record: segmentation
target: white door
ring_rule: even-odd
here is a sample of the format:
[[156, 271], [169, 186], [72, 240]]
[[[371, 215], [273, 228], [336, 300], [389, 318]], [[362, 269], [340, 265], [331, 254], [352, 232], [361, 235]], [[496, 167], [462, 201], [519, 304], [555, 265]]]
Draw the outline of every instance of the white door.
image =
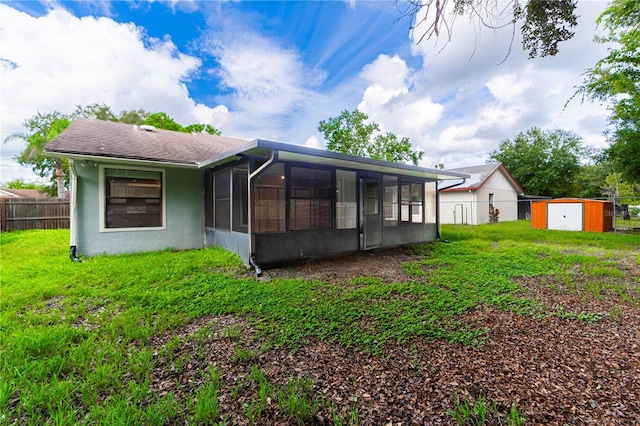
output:
[[583, 203], [548, 203], [547, 212], [547, 229], [559, 230], [582, 231], [583, 229]]
[[461, 204], [456, 204], [454, 207], [454, 213], [453, 211], [454, 217], [454, 224], [464, 224], [463, 209], [463, 205]]

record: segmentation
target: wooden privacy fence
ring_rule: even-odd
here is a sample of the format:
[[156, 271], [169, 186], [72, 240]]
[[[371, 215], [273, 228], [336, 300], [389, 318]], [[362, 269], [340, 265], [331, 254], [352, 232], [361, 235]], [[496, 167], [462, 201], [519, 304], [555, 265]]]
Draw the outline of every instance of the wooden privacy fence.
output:
[[70, 203], [68, 199], [55, 199], [57, 198], [45, 199], [1, 198], [1, 230], [4, 232], [18, 230], [41, 229], [68, 229], [70, 226]]

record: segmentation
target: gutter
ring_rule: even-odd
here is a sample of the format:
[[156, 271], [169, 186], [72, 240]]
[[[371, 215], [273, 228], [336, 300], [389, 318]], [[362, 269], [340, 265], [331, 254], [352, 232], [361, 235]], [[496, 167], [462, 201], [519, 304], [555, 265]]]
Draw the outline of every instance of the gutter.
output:
[[69, 153], [53, 151], [45, 151], [46, 154], [52, 157], [67, 158], [70, 160], [75, 160], [82, 161], [80, 160], [92, 161], [99, 163], [120, 164], [124, 163], [128, 164], [129, 163], [147, 165], [152, 165], [155, 167], [165, 166], [170, 167], [190, 169], [198, 169], [202, 167], [198, 164], [194, 163], [185, 163], [159, 160], [139, 159], [94, 155], [88, 155], [73, 153]]
[[462, 185], [466, 182], [466, 178], [462, 178], [462, 181], [443, 188], [439, 188], [438, 191], [439, 192], [443, 190], [449, 189], [455, 187]]
[[252, 184], [252, 180], [266, 170], [271, 165], [278, 160], [278, 150], [273, 150], [269, 159], [261, 166], [250, 174], [248, 178], [248, 200], [247, 204], [248, 208], [248, 225], [249, 247], [249, 263], [254, 269], [257, 277], [262, 276], [262, 270], [259, 265], [255, 261], [254, 245], [253, 224], [253, 207]]
[[453, 184], [443, 188], [437, 188], [436, 195], [437, 214], [436, 220], [437, 230], [437, 234], [436, 239], [441, 239], [440, 224], [440, 193], [441, 191], [462, 185], [466, 182], [467, 178], [462, 178], [462, 181], [458, 183]]
[[71, 174], [70, 215], [70, 248], [69, 255], [71, 260], [75, 262], [79, 262], [82, 260], [77, 257], [77, 230], [78, 226], [77, 213], [77, 172], [74, 160], [70, 158], [69, 163]]

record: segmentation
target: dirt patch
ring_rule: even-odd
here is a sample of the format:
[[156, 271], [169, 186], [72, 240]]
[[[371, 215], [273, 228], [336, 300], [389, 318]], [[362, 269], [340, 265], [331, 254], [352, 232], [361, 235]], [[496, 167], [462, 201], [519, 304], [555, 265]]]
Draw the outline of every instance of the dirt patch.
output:
[[399, 247], [397, 248], [385, 249], [353, 253], [348, 255], [332, 257], [295, 263], [291, 265], [269, 268], [264, 271], [272, 278], [302, 279], [317, 280], [333, 283], [342, 282], [348, 282], [356, 278], [365, 276], [385, 279], [391, 281], [405, 281], [414, 279], [402, 270], [402, 263], [418, 260], [420, 256], [409, 254], [406, 248]]

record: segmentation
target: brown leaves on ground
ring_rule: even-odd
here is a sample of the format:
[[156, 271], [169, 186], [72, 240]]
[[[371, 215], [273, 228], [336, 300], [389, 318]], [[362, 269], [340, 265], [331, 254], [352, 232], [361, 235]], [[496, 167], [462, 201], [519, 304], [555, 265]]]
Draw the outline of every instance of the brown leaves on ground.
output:
[[[171, 392], [179, 399], [193, 399], [195, 390], [205, 380], [207, 368], [216, 367], [222, 374], [219, 387], [220, 419], [226, 418], [228, 424], [249, 424], [245, 409], [258, 398], [256, 383], [251, 376], [252, 367], [257, 366], [274, 388], [283, 386], [293, 377], [312, 378], [316, 400], [324, 401], [308, 424], [332, 424], [331, 409], [347, 423], [355, 409], [360, 425], [423, 425], [456, 424], [447, 411], [454, 407], [454, 397], [472, 402], [482, 394], [503, 414], [515, 404], [528, 424], [571, 425], [640, 425], [640, 311], [628, 303], [614, 310], [612, 302], [552, 290], [537, 278], [521, 278], [520, 283], [550, 308], [563, 306], [567, 311], [587, 313], [586, 321], [554, 315], [537, 318], [482, 307], [466, 314], [464, 320], [476, 326], [488, 328], [485, 344], [477, 348], [441, 341], [417, 340], [386, 345], [383, 356], [364, 353], [329, 342], [313, 341], [291, 353], [288, 349], [264, 346], [242, 319], [231, 316], [205, 317], [154, 341], [156, 364], [151, 377], [156, 391], [162, 394]], [[270, 271], [273, 276], [338, 280], [364, 275], [402, 278], [400, 264], [410, 258], [402, 249], [371, 253], [358, 254], [358, 263], [351, 259], [311, 262]], [[274, 398], [268, 398], [258, 424], [295, 424], [294, 420], [281, 413]], [[168, 342], [178, 335], [182, 345], [169, 356], [166, 350]], [[190, 338], [205, 328], [209, 329], [204, 338]], [[184, 365], [177, 365], [178, 356], [190, 360]], [[504, 416], [501, 421], [487, 424], [508, 424]], [[631, 273], [635, 280], [638, 276], [637, 267]]]

